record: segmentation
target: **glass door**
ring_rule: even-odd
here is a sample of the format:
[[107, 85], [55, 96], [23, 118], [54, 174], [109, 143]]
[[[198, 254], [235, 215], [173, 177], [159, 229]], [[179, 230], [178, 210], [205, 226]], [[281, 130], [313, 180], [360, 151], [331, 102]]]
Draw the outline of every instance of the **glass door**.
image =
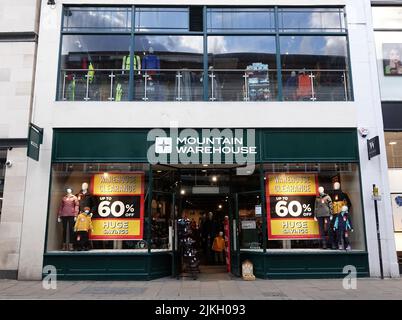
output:
[[154, 252], [170, 251], [172, 256], [172, 277], [176, 276], [177, 270], [177, 240], [176, 242], [177, 232], [176, 227], [177, 215], [176, 196], [174, 192], [153, 191], [152, 195], [151, 233], [151, 251]]
[[241, 276], [241, 252], [263, 252], [264, 248], [263, 221], [263, 214], [261, 190], [256, 191], [240, 192], [235, 194], [235, 209], [233, 221], [232, 220], [233, 228], [232, 236], [233, 242], [232, 265], [232, 272], [234, 275]]

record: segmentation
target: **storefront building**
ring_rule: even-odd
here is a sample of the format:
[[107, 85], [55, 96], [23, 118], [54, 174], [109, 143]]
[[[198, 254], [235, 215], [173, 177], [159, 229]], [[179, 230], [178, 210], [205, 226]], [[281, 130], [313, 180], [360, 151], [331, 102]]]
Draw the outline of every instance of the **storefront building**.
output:
[[394, 227], [397, 254], [399, 262], [402, 250], [402, 234], [400, 213], [401, 211], [401, 203], [400, 203], [402, 187], [401, 181], [402, 165], [401, 161], [402, 153], [401, 145], [402, 131], [402, 96], [399, 89], [400, 84], [402, 83], [400, 77], [402, 73], [400, 65], [402, 26], [402, 7], [392, 3], [372, 1], [373, 21], [377, 53], [378, 76], [379, 76], [385, 136], [385, 143], [388, 162], [388, 168]]
[[22, 227], [23, 211], [27, 165], [27, 141], [29, 120], [32, 106], [33, 88], [33, 81], [35, 69], [36, 53], [38, 37], [39, 1], [21, 1], [5, 0], [0, 2], [0, 98], [1, 102], [0, 109], [0, 238], [0, 278], [16, 278], [19, 263], [20, 243]]
[[[64, 0], [51, 7], [43, 3], [36, 80], [41, 86], [36, 88], [33, 122], [44, 130], [39, 161], [29, 160], [19, 270], [19, 279], [40, 279], [54, 266], [60, 279], [151, 279], [167, 276], [178, 276], [183, 265], [180, 222], [187, 218], [205, 226], [210, 212], [223, 225], [215, 230], [227, 230], [228, 272], [241, 276], [241, 262], [252, 260], [255, 276], [262, 278], [295, 278], [342, 277], [351, 267], [360, 277], [380, 276], [380, 259], [385, 276], [398, 276], [385, 152], [369, 160], [367, 154], [367, 139], [378, 135], [382, 145], [384, 140], [380, 100], [376, 72], [375, 49], [371, 27], [371, 7], [364, 1], [303, 2], [279, 1], [266, 2], [254, 1], [234, 7], [222, 2], [200, 1], [195, 4], [172, 0], [153, 6], [146, 2], [126, 3]], [[92, 213], [93, 230], [90, 235], [90, 250], [72, 250], [74, 216], [86, 209]], [[372, 187], [375, 183], [383, 193], [383, 201], [378, 203], [381, 235], [381, 260], [379, 255]]]

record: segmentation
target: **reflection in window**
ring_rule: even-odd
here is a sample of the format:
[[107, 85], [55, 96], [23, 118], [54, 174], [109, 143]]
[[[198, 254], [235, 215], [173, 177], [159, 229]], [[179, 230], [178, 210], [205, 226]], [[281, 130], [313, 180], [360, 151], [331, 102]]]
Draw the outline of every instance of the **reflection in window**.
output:
[[348, 73], [347, 66], [347, 46], [346, 37], [340, 36], [281, 36], [280, 43], [284, 100], [318, 101], [329, 101], [350, 100], [350, 91], [347, 77]]
[[218, 31], [272, 31], [275, 29], [274, 22], [274, 9], [254, 8], [243, 8], [239, 9], [231, 8], [213, 8], [207, 10], [207, 28], [209, 32]]
[[61, 71], [60, 79], [59, 94], [59, 100], [76, 101], [99, 101], [128, 100], [128, 91], [129, 73], [125, 60], [129, 61], [129, 52], [130, 36], [104, 35], [64, 35], [62, 42]]
[[305, 31], [310, 32], [319, 31], [323, 32], [330, 31], [345, 31], [345, 27], [344, 10], [340, 8], [279, 8], [279, 27], [280, 31]]
[[111, 163], [106, 164], [90, 163], [61, 163], [52, 165], [52, 182], [50, 188], [50, 199], [47, 236], [47, 251], [80, 250], [80, 233], [73, 228], [88, 228], [85, 219], [75, 221], [74, 217], [89, 211], [85, 216], [90, 217], [93, 229], [89, 236], [85, 249], [96, 251], [108, 249], [114, 249], [147, 250], [148, 246], [147, 221], [148, 212], [145, 204], [148, 185], [148, 171], [149, 165], [143, 164], [133, 164]]
[[[365, 239], [359, 170], [358, 165], [353, 163], [278, 163], [274, 164], [264, 164], [266, 187], [267, 215], [268, 227], [268, 249], [321, 249], [346, 250], [365, 250]], [[302, 195], [299, 190], [303, 190]]]
[[266, 101], [276, 99], [276, 51], [275, 38], [267, 36], [208, 36], [208, 57], [210, 73], [209, 75], [210, 83], [209, 87], [210, 93], [210, 100], [215, 101]]
[[135, 82], [134, 87], [136, 100], [153, 101], [187, 101], [202, 100], [203, 93], [202, 84], [203, 56], [203, 40], [201, 36], [135, 36], [135, 59], [142, 70], [135, 72]]
[[385, 138], [386, 148], [388, 163], [388, 167], [391, 168], [402, 168], [402, 132], [385, 132]]
[[153, 8], [148, 7], [144, 8], [135, 8], [135, 31], [171, 31], [188, 30], [189, 23], [188, 10], [187, 8]]
[[63, 31], [125, 31], [129, 32], [131, 29], [131, 8], [106, 8], [84, 7], [75, 8], [73, 7], [66, 7], [64, 10], [64, 18]]
[[372, 7], [373, 19], [373, 24], [375, 29], [402, 29], [402, 7], [390, 6], [384, 7]]

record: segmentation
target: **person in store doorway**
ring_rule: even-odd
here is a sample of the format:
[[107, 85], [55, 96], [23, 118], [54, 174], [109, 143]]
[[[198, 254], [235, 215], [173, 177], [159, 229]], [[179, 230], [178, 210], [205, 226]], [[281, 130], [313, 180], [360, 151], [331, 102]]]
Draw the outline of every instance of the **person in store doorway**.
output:
[[217, 227], [216, 223], [213, 218], [213, 213], [209, 211], [207, 219], [203, 224], [202, 235], [204, 246], [205, 244], [204, 251], [205, 256], [207, 264], [212, 264], [214, 259], [213, 255], [213, 251], [211, 250], [213, 242], [214, 239], [217, 233]]
[[218, 264], [224, 264], [225, 260], [225, 255], [224, 257], [225, 249], [225, 240], [223, 237], [223, 233], [221, 230], [218, 235], [215, 238], [213, 242], [212, 249], [214, 253], [215, 263]]

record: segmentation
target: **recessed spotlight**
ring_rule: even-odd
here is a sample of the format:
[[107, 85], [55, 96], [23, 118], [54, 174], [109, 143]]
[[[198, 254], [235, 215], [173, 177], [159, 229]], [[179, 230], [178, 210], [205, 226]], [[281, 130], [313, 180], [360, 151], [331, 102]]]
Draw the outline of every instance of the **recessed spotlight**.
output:
[[212, 180], [213, 182], [217, 182], [218, 179], [217, 176], [212, 176]]
[[157, 173], [161, 173], [162, 171], [161, 170], [157, 170]]
[[208, 164], [203, 164], [203, 167], [208, 167]]
[[180, 194], [183, 195], [187, 192], [183, 189], [181, 189]]
[[396, 141], [393, 141], [389, 142], [389, 145], [395, 145], [398, 143]]
[[221, 204], [217, 207], [220, 209], [222, 209], [223, 206]]

